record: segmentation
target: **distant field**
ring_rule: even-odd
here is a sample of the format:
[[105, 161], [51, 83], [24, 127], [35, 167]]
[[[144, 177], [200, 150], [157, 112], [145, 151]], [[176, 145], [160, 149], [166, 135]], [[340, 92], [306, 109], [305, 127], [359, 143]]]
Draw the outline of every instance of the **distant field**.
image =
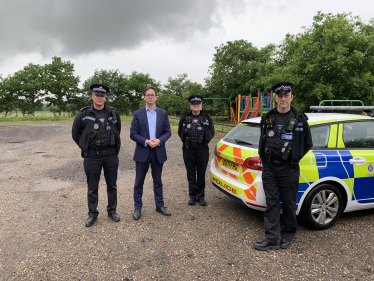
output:
[[[13, 113], [6, 117], [0, 114], [0, 123], [21, 123], [44, 122], [73, 122], [75, 117], [71, 117], [66, 113], [62, 113], [61, 116], [55, 115], [51, 112], [47, 111], [37, 111], [34, 116], [30, 115], [25, 115]], [[172, 133], [177, 133], [178, 130], [179, 118], [170, 116], [170, 120], [171, 128]], [[224, 132], [219, 132], [224, 135], [229, 132], [233, 128], [217, 125], [215, 127], [216, 131], [221, 131], [223, 127]], [[133, 117], [131, 114], [130, 116], [121, 116], [121, 121], [124, 125], [126, 124], [130, 125]]]
[[25, 115], [24, 117], [21, 113], [15, 114], [17, 113], [12, 113], [12, 114], [5, 117], [2, 113], [0, 116], [0, 123], [18, 123], [39, 122], [72, 122], [74, 119], [74, 117], [70, 117], [67, 113], [62, 113], [61, 116], [57, 116], [55, 117], [53, 113], [48, 111], [37, 111], [34, 116], [30, 115]]
[[[34, 116], [30, 115], [27, 115], [23, 116], [22, 114], [18, 113], [19, 114], [13, 113], [12, 114], [5, 117], [4, 115], [0, 114], [0, 123], [19, 123], [42, 122], [73, 122], [75, 117], [70, 116], [66, 113], [62, 113], [61, 116], [56, 115], [55, 117], [52, 112], [46, 111], [37, 111]], [[121, 116], [121, 120], [124, 122], [131, 122], [132, 118], [132, 116]]]

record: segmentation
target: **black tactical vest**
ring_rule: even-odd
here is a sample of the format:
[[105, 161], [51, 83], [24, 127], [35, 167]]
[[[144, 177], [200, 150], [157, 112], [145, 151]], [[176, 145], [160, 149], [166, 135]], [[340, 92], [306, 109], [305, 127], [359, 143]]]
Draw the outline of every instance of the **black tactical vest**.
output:
[[269, 115], [265, 122], [266, 129], [265, 144], [265, 153], [266, 157], [275, 160], [288, 160], [291, 155], [292, 144], [293, 138], [293, 132], [296, 125], [295, 113], [291, 110], [287, 114], [282, 114], [277, 112]]
[[184, 122], [184, 135], [186, 139], [185, 139], [186, 141], [188, 137], [188, 139], [189, 144], [200, 144], [204, 143], [204, 130], [202, 114], [195, 116], [193, 114], [186, 116]]
[[96, 111], [96, 117], [97, 117], [94, 125], [90, 134], [89, 148], [99, 149], [99, 150], [104, 148], [111, 147], [115, 145], [115, 136], [113, 132], [112, 125], [109, 123], [106, 110], [102, 110], [100, 111]]

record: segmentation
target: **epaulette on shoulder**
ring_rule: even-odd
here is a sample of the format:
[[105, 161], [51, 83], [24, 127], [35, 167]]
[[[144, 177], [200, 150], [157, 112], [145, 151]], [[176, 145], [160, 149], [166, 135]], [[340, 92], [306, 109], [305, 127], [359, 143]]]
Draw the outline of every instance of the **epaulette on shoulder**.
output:
[[115, 108], [111, 106], [106, 106], [109, 108], [115, 111], [116, 109]]
[[89, 106], [87, 106], [80, 109], [81, 112], [91, 107]]

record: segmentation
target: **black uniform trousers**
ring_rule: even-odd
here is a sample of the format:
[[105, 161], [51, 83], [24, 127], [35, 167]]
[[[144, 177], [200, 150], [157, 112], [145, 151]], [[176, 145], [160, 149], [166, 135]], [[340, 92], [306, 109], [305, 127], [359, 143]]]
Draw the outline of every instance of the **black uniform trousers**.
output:
[[117, 178], [118, 166], [119, 164], [118, 155], [115, 147], [104, 150], [100, 150], [98, 154], [96, 150], [89, 150], [88, 157], [84, 159], [84, 167], [87, 178], [88, 192], [87, 196], [88, 200], [89, 217], [97, 217], [99, 213], [97, 209], [98, 201], [98, 192], [99, 182], [101, 174], [102, 168], [104, 169], [104, 175], [107, 186], [107, 195], [108, 199], [107, 212], [110, 214], [116, 213], [117, 201], [117, 184], [116, 186]]
[[184, 162], [187, 172], [187, 177], [189, 185], [189, 195], [191, 199], [203, 200], [205, 195], [205, 178], [206, 170], [209, 159], [209, 149], [206, 144], [198, 144], [194, 145], [190, 145], [189, 148], [183, 148], [183, 156]]
[[280, 160], [270, 162], [262, 158], [263, 168], [262, 181], [266, 199], [266, 209], [264, 214], [265, 230], [266, 240], [278, 243], [280, 224], [280, 201], [281, 199], [283, 210], [282, 218], [283, 226], [281, 233], [282, 237], [291, 240], [294, 238], [297, 226], [296, 211], [296, 202], [297, 198], [300, 172], [299, 165], [295, 164], [291, 165], [289, 161], [284, 161]]

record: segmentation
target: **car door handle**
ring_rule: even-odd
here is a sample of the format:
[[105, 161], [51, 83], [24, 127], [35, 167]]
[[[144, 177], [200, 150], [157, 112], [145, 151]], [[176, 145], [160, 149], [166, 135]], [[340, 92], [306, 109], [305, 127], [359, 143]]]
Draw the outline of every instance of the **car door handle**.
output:
[[365, 158], [360, 157], [356, 157], [354, 158], [349, 160], [350, 164], [357, 165], [363, 165], [367, 162]]

